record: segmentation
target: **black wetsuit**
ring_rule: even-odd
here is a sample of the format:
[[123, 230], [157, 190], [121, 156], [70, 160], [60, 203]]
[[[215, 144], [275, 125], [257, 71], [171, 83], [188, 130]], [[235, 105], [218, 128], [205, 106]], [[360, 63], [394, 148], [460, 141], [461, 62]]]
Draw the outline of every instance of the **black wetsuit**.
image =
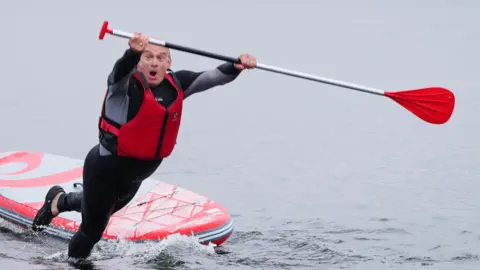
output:
[[[82, 222], [78, 231], [71, 239], [68, 252], [69, 257], [80, 258], [88, 257], [93, 247], [100, 239], [112, 214], [124, 207], [135, 195], [144, 179], [150, 176], [161, 165], [161, 160], [145, 161], [113, 155], [100, 143], [92, 148], [88, 153], [85, 159], [83, 174], [83, 191], [69, 193], [60, 197], [58, 204], [59, 211], [77, 211], [82, 213]], [[133, 118], [139, 110], [143, 95], [143, 91], [129, 82], [132, 71], [140, 59], [140, 54], [127, 50], [123, 56], [116, 62], [113, 70], [108, 79], [108, 92], [105, 104], [105, 112], [107, 117], [119, 123], [124, 123]], [[184, 92], [184, 99], [196, 93], [233, 81], [241, 73], [230, 63], [225, 63], [214, 69], [201, 72], [182, 70], [175, 73]], [[166, 79], [159, 85], [151, 90], [159, 103], [167, 106], [175, 100], [177, 92]]]

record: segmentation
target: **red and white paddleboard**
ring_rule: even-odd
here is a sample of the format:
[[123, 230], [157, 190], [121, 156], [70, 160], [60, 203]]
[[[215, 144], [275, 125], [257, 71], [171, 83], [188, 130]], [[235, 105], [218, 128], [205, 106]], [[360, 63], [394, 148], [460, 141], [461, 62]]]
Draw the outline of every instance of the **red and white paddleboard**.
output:
[[[233, 230], [233, 222], [227, 210], [219, 204], [193, 192], [167, 183], [148, 178], [143, 183], [137, 194], [128, 205], [113, 215], [103, 235], [104, 239], [115, 239], [119, 238], [136, 241], [155, 241], [160, 240], [172, 234], [195, 235], [202, 244], [212, 243], [219, 245], [229, 238]], [[82, 183], [82, 173], [83, 161], [66, 157], [49, 154], [30, 152], [0, 152], [0, 217], [19, 226], [30, 229], [35, 215], [44, 202], [47, 191], [54, 185], [61, 185], [66, 192], [77, 191], [75, 186]], [[81, 214], [76, 211], [62, 213], [54, 219], [48, 228], [43, 231], [47, 233], [68, 239], [77, 231], [81, 222]]]

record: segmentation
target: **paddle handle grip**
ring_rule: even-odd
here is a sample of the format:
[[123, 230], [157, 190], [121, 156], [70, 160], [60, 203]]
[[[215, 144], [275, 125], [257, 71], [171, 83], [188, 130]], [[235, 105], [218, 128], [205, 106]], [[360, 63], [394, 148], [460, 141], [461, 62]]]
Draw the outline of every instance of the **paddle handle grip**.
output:
[[[268, 65], [257, 63], [256, 68], [272, 72], [309, 80], [346, 88], [350, 89], [378, 95], [383, 95], [386, 93], [381, 90], [359, 85], [353, 84], [309, 74], [297, 71], [285, 69]], [[234, 63], [240, 63], [240, 59], [205, 51], [180, 45], [152, 38], [149, 38], [149, 43], [173, 49], [186, 52], [204, 56], [207, 57]], [[130, 39], [134, 34], [118, 30], [108, 28], [108, 21], [104, 21], [98, 39], [103, 40], [106, 34], [110, 34], [119, 37]]]

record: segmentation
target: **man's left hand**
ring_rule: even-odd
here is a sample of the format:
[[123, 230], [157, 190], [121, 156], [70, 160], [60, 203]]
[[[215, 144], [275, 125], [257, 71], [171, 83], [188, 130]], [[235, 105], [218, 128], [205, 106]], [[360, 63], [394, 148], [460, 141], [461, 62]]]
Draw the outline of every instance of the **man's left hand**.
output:
[[234, 64], [235, 67], [240, 70], [247, 69], [251, 69], [256, 67], [256, 58], [253, 56], [249, 54], [242, 54], [238, 57], [241, 62], [241, 64]]

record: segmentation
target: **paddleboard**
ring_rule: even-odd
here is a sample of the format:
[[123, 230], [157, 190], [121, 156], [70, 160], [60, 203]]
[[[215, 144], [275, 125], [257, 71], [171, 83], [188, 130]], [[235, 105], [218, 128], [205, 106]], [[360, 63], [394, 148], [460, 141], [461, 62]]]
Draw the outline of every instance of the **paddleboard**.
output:
[[[124, 239], [134, 241], [159, 241], [172, 234], [193, 235], [197, 237], [202, 244], [213, 243], [220, 246], [231, 236], [233, 229], [233, 222], [227, 210], [218, 203], [203, 196], [175, 185], [149, 178], [143, 182], [137, 194], [127, 205], [112, 216], [103, 234], [103, 239]], [[77, 159], [45, 153], [14, 151], [0, 152], [0, 217], [16, 225], [30, 230], [33, 220], [37, 212], [44, 202], [47, 191], [54, 185], [60, 185], [68, 192], [81, 190], [83, 161]], [[81, 222], [81, 213], [72, 211], [62, 213], [52, 220], [51, 225], [43, 231], [49, 234], [68, 239], [77, 231]]]

